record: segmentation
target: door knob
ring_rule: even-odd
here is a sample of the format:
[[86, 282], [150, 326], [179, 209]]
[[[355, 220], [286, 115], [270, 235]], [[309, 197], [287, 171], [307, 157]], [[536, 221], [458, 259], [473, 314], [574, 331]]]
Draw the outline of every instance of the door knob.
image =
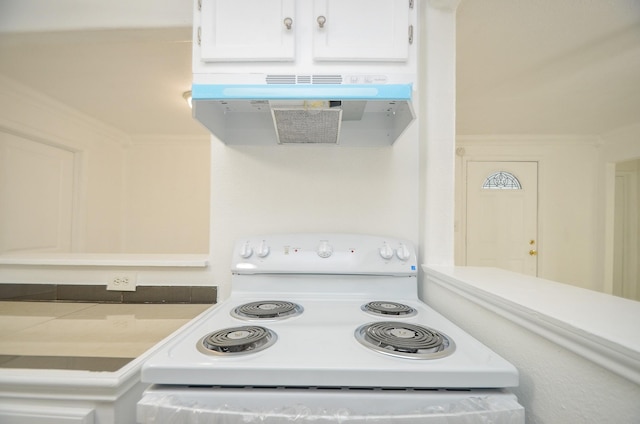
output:
[[529, 251], [529, 255], [532, 256], [536, 256], [538, 252], [536, 251], [538, 250], [533, 249]]

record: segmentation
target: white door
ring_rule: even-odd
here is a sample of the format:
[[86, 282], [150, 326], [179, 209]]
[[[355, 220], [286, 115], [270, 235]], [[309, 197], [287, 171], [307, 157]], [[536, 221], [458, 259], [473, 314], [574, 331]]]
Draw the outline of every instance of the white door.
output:
[[74, 156], [72, 152], [10, 134], [0, 132], [0, 252], [34, 251], [71, 252], [73, 197], [73, 172]]
[[538, 244], [537, 237], [537, 162], [484, 162], [468, 161], [467, 166], [466, 199], [466, 265], [471, 266], [490, 266], [532, 275], [537, 275]]
[[407, 61], [409, 52], [409, 0], [314, 0], [314, 9], [313, 54], [315, 60], [344, 60], [355, 61], [362, 60]]
[[292, 61], [295, 56], [295, 39], [294, 35], [297, 24], [295, 14], [295, 0], [202, 0], [200, 37], [202, 61], [240, 61], [263, 60]]

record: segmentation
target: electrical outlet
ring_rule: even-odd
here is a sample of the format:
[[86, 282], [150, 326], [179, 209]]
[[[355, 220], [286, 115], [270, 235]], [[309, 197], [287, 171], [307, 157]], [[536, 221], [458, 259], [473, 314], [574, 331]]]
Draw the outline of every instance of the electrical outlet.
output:
[[118, 291], [136, 291], [136, 274], [119, 274], [111, 276], [107, 283], [107, 290]]

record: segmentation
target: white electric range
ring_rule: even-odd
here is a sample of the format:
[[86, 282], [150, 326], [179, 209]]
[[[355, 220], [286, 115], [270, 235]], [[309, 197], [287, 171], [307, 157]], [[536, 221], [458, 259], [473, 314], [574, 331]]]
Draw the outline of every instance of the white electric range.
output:
[[213, 417], [233, 422], [229, 416], [245, 421], [250, 416], [276, 420], [287, 410], [301, 420], [300, 404], [310, 420], [340, 411], [353, 420], [357, 417], [400, 423], [426, 422], [427, 417], [448, 410], [498, 417], [508, 423], [524, 423], [524, 413], [515, 396], [504, 389], [518, 385], [518, 372], [513, 366], [418, 299], [416, 251], [409, 241], [380, 236], [345, 234], [284, 234], [242, 238], [235, 245], [232, 262], [231, 296], [153, 355], [142, 367], [142, 381], [153, 385], [138, 406], [138, 420], [143, 423], [179, 422], [176, 413]]

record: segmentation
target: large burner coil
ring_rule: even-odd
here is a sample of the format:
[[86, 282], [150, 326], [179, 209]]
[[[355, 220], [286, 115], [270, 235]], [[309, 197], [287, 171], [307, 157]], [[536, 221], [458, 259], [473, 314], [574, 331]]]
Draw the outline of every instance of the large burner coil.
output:
[[454, 352], [455, 344], [449, 337], [442, 333], [427, 327], [403, 322], [386, 321], [366, 324], [357, 328], [355, 332], [356, 339], [364, 346], [380, 353], [404, 358], [417, 359], [433, 359], [445, 357]]

